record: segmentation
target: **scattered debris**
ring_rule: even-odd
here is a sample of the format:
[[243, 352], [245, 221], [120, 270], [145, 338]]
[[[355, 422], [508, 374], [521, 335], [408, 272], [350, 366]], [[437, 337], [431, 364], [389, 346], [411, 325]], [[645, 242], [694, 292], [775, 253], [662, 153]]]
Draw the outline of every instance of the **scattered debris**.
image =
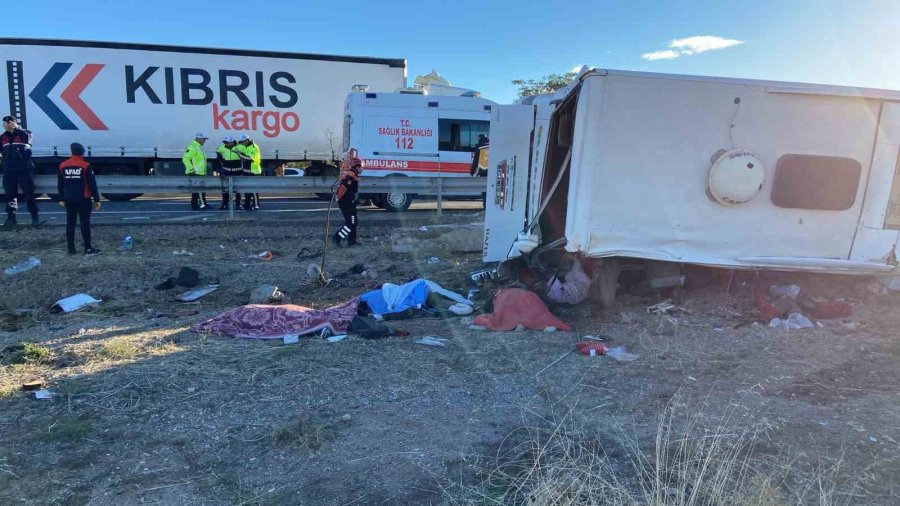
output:
[[479, 331], [486, 331], [488, 328], [485, 326], [473, 324], [466, 327], [470, 330]]
[[150, 220], [150, 216], [136, 216], [134, 217], [125, 217], [124, 216], [123, 221], [140, 220]]
[[183, 249], [179, 251], [173, 251], [172, 255], [179, 256], [194, 256], [194, 254], [184, 249]]
[[320, 265], [316, 263], [310, 263], [307, 268], [306, 272], [308, 280], [312, 281], [316, 281], [320, 279], [322, 272]]
[[418, 340], [414, 341], [416, 344], [420, 344], [430, 346], [445, 347], [448, 340], [449, 339], [430, 336], [426, 336]]
[[639, 357], [639, 355], [633, 354], [626, 351], [624, 347], [618, 347], [614, 348], [608, 348], [604, 354], [617, 361], [622, 362], [629, 362], [637, 360]]
[[344, 414], [341, 419], [345, 422], [350, 422], [352, 418], [350, 414]]
[[299, 343], [299, 335], [293, 334], [283, 335], [283, 343], [286, 344], [295, 344]]
[[462, 325], [466, 325], [466, 326], [474, 324], [475, 317], [473, 316], [468, 316], [460, 318], [459, 323]]
[[813, 328], [813, 324], [810, 320], [800, 313], [795, 312], [790, 314], [788, 318], [784, 319], [778, 318], [774, 318], [769, 322], [769, 327], [785, 330], [796, 330], [809, 328]]
[[29, 257], [28, 259], [24, 260], [13, 265], [9, 267], [4, 270], [4, 274], [10, 276], [15, 275], [26, 272], [40, 265], [41, 265], [41, 259], [34, 257]]
[[437, 257], [431, 256], [433, 257], [428, 258], [427, 263], [430, 265], [432, 265], [440, 263], [440, 259]]
[[262, 261], [271, 261], [273, 258], [273, 254], [272, 252], [267, 250], [260, 253], [256, 255], [254, 255], [254, 257]]
[[499, 276], [497, 268], [490, 268], [486, 269], [482, 269], [470, 272], [469, 275], [469, 279], [473, 282], [477, 284], [481, 284], [488, 280], [497, 280]]
[[278, 302], [284, 300], [284, 293], [277, 287], [266, 284], [260, 286], [252, 291], [250, 297], [250, 304], [264, 304], [272, 302]]
[[691, 313], [687, 309], [673, 304], [667, 300], [648, 307], [647, 307], [646, 311], [648, 314], [665, 315], [676, 313]]
[[607, 352], [607, 347], [603, 343], [597, 342], [592, 342], [588, 341], [586, 342], [580, 342], [576, 344], [575, 349], [580, 353], [584, 355], [593, 356], [602, 355]]
[[341, 334], [339, 335], [335, 335], [327, 337], [326, 340], [329, 343], [334, 343], [339, 342], [349, 337], [348, 336], [347, 334]]
[[556, 332], [558, 329], [554, 326], [549, 326], [543, 329], [544, 332], [549, 333]]
[[171, 277], [153, 287], [157, 290], [168, 290], [176, 286], [176, 279]]
[[103, 301], [94, 298], [89, 295], [81, 293], [59, 300], [53, 305], [51, 309], [52, 312], [58, 312], [69, 313], [80, 309], [88, 305], [97, 304]]
[[584, 339], [592, 340], [602, 342], [608, 341], [610, 337], [603, 335], [586, 335], [581, 337]]
[[134, 241], [132, 236], [126, 235], [122, 240], [119, 245], [118, 250], [124, 252], [130, 251], [133, 249]]
[[848, 330], [855, 330], [859, 328], [860, 324], [850, 319], [843, 318], [838, 320], [817, 320], [816, 325], [820, 328], [834, 329], [835, 328], [842, 328]]
[[461, 303], [457, 303], [450, 306], [448, 310], [455, 315], [460, 316], [465, 316], [469, 315], [473, 313], [473, 309], [471, 305]]
[[184, 302], [192, 302], [197, 300], [215, 291], [219, 288], [219, 284], [210, 284], [208, 286], [189, 291], [184, 293], [177, 297], [177, 300]]
[[789, 296], [795, 299], [800, 295], [801, 289], [798, 285], [794, 284], [788, 285], [774, 285], [770, 287], [770, 296], [773, 298], [784, 296]]
[[197, 270], [187, 267], [182, 267], [175, 281], [177, 285], [183, 287], [187, 288], [191, 288], [197, 285], [199, 278], [199, 273]]
[[46, 389], [42, 389], [34, 392], [34, 395], [36, 399], [41, 400], [48, 400], [52, 399], [52, 392]]
[[22, 384], [22, 391], [33, 391], [41, 389], [44, 385], [44, 381], [39, 379], [37, 380], [33, 380], [26, 382]]

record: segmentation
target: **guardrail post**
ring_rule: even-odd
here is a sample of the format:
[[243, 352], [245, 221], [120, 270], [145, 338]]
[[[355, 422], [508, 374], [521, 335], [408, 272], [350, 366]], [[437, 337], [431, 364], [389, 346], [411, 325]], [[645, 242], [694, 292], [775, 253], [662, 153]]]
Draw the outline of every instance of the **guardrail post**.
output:
[[442, 217], [442, 192], [443, 182], [442, 184], [443, 178], [437, 178], [437, 207], [437, 215], [439, 218]]
[[229, 207], [229, 219], [234, 219], [234, 208], [235, 204], [234, 191], [234, 184], [233, 177], [229, 176], [228, 179], [228, 185]]

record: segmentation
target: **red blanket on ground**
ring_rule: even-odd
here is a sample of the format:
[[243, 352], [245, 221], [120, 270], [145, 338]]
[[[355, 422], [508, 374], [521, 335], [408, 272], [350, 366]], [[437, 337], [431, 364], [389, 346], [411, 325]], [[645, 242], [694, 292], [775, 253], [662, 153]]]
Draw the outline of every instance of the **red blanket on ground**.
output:
[[317, 332], [326, 327], [333, 333], [340, 333], [345, 331], [357, 313], [358, 298], [353, 298], [347, 302], [324, 309], [316, 309], [295, 305], [247, 305], [233, 309], [211, 319], [193, 326], [192, 330], [196, 332], [257, 339], [279, 339], [285, 335], [301, 335]]
[[535, 293], [519, 288], [508, 288], [500, 291], [493, 299], [494, 313], [477, 316], [474, 323], [496, 331], [508, 331], [513, 330], [519, 325], [534, 330], [542, 330], [551, 326], [564, 331], [570, 331], [571, 327], [554, 316], [540, 298]]

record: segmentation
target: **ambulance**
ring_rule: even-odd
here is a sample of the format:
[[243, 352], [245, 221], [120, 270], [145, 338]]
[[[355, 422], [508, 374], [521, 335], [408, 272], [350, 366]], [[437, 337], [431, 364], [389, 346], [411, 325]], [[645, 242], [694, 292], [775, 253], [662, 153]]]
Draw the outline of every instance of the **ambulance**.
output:
[[[356, 85], [347, 97], [344, 108], [342, 152], [355, 148], [364, 162], [364, 177], [402, 176], [411, 177], [469, 177], [480, 133], [489, 136], [491, 111], [498, 104], [480, 97], [477, 92], [449, 86], [435, 85], [418, 88], [401, 89], [394, 92], [370, 92], [366, 85]], [[397, 192], [362, 196], [388, 211], [397, 212], [406, 210], [415, 198], [415, 194]], [[483, 163], [486, 171], [487, 160], [478, 160]]]

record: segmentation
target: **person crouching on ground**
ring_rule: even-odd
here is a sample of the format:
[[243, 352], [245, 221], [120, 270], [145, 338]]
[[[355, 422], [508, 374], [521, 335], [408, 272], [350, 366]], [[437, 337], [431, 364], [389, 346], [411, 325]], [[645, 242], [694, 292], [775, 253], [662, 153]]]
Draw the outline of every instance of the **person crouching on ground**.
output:
[[72, 156], [60, 164], [58, 176], [57, 190], [62, 199], [59, 204], [67, 209], [66, 236], [69, 255], [77, 254], [74, 241], [76, 221], [80, 220], [81, 232], [84, 245], [84, 253], [88, 255], [100, 253], [100, 250], [93, 247], [91, 241], [90, 215], [93, 209], [99, 210], [101, 206], [99, 193], [95, 177], [89, 163], [84, 160], [85, 148], [79, 143], [72, 143], [70, 147]]
[[339, 179], [336, 194], [337, 201], [345, 221], [344, 225], [333, 237], [336, 244], [341, 245], [343, 239], [347, 239], [347, 246], [353, 246], [357, 244], [357, 205], [359, 198], [359, 179], [362, 169], [362, 162], [356, 155], [357, 151], [352, 148], [342, 162], [342, 169]]

